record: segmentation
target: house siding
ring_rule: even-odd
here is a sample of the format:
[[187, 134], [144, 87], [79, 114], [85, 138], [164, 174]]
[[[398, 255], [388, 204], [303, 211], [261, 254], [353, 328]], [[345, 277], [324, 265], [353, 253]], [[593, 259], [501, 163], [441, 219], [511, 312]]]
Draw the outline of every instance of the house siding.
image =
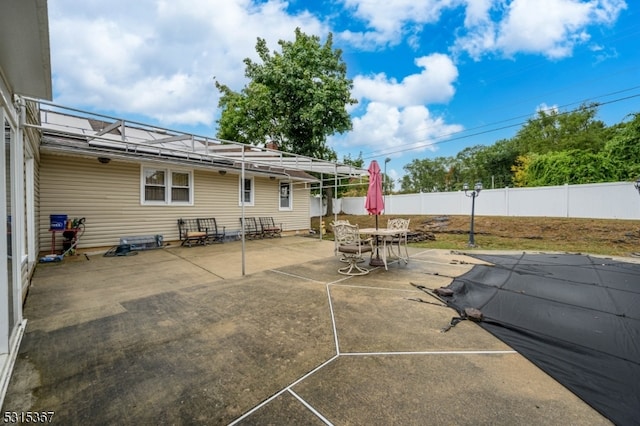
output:
[[[40, 198], [39, 231], [42, 251], [49, 251], [51, 246], [51, 234], [49, 230], [49, 216], [53, 214], [65, 214], [70, 218], [86, 218], [86, 229], [79, 242], [79, 249], [116, 246], [122, 237], [130, 236], [162, 234], [165, 241], [178, 241], [177, 219], [181, 217], [215, 217], [219, 226], [225, 226], [229, 235], [239, 231], [239, 218], [241, 214], [238, 189], [239, 176], [229, 173], [223, 176], [214, 171], [199, 169], [194, 170], [194, 205], [166, 205], [158, 206], [142, 205], [140, 201], [141, 173], [141, 163], [113, 160], [107, 164], [101, 164], [94, 158], [75, 157], [42, 152], [40, 166]], [[254, 180], [255, 190], [255, 206], [245, 206], [245, 216], [273, 216], [276, 222], [282, 223], [286, 232], [305, 231], [309, 229], [309, 190], [302, 185], [294, 185], [294, 209], [290, 211], [279, 211], [278, 181], [256, 176]], [[166, 167], [175, 170], [190, 170], [185, 167], [164, 166], [155, 164], [148, 167], [162, 168]], [[56, 250], [60, 248], [62, 238], [59, 233], [56, 237]]]

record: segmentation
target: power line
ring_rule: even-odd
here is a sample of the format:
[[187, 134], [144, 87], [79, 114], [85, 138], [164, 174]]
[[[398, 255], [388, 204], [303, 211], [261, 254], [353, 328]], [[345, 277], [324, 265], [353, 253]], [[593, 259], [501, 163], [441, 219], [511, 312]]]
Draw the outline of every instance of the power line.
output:
[[[469, 134], [462, 135], [464, 133], [515, 120], [520, 120], [526, 117], [531, 117], [527, 114], [472, 128], [437, 136], [432, 140], [419, 140], [412, 143], [410, 147], [392, 150], [387, 150], [375, 151], [368, 155], [361, 158], [367, 159], [421, 149], [426, 147], [464, 139], [485, 134], [491, 133], [510, 128], [524, 125], [527, 121], [520, 121], [516, 123]], [[577, 104], [583, 104], [596, 99], [626, 92], [640, 88], [640, 86], [635, 86], [630, 88], [602, 95], [592, 98], [574, 102], [564, 105], [558, 108], [565, 108]], [[595, 102], [597, 107], [627, 100], [638, 97], [640, 97], [640, 93], [604, 102]], [[571, 110], [557, 114], [560, 115], [567, 115], [575, 110]], [[450, 136], [461, 135], [456, 137], [450, 137]]]
[[[624, 89], [588, 98], [566, 104], [557, 108], [567, 108], [573, 105], [577, 105], [592, 102], [595, 100], [635, 90], [640, 88], [640, 85]], [[532, 114], [524, 114], [518, 116], [483, 125], [474, 127], [456, 132], [436, 136], [435, 139], [451, 136], [495, 125], [516, 120], [520, 120], [523, 118], [529, 118]], [[424, 128], [419, 128], [409, 133], [405, 133], [404, 135], [424, 130]], [[422, 148], [431, 145], [430, 143], [426, 143], [415, 148]], [[374, 151], [368, 158], [370, 158], [379, 151]], [[384, 151], [378, 155], [385, 155]], [[607, 103], [599, 103], [599, 105], [604, 105]], [[510, 125], [504, 128], [512, 127]], [[420, 140], [413, 143], [421, 142]], [[501, 128], [496, 130], [503, 130]], [[402, 134], [398, 136], [403, 136]]]

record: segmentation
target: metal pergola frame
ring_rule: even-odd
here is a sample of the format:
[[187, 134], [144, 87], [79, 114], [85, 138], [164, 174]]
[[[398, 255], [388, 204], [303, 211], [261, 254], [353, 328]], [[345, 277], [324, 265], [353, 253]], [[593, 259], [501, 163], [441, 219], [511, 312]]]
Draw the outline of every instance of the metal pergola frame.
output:
[[[368, 175], [367, 170], [336, 162], [283, 152], [274, 149], [198, 135], [59, 105], [49, 101], [28, 97], [18, 97], [17, 102], [21, 109], [21, 126], [42, 131], [41, 149], [46, 152], [57, 152], [94, 158], [101, 157], [188, 165], [195, 168], [219, 171], [237, 171], [240, 175], [240, 193], [244, 193], [245, 174], [257, 175], [286, 179], [293, 183], [318, 184], [322, 194], [324, 177], [333, 175], [336, 194], [339, 180], [357, 178]], [[39, 123], [28, 123], [26, 117], [27, 103], [33, 103], [39, 113]], [[241, 230], [242, 250], [242, 275], [245, 275], [245, 232], [243, 226]], [[242, 196], [241, 209], [243, 224], [245, 217], [245, 204]], [[314, 177], [310, 173], [317, 174], [319, 178]], [[322, 240], [322, 231], [318, 238]]]

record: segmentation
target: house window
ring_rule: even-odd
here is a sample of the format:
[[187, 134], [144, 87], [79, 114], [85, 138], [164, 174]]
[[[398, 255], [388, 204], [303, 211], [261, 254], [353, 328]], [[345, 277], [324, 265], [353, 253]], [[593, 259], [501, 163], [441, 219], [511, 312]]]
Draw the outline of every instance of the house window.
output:
[[280, 210], [292, 210], [292, 188], [290, 182], [280, 182], [279, 189], [279, 201], [280, 199], [279, 206]]
[[186, 172], [172, 172], [171, 187], [171, 197], [172, 201], [177, 202], [190, 202], [190, 173]]
[[161, 204], [187, 204], [191, 205], [193, 202], [193, 185], [192, 172], [188, 171], [177, 171], [165, 169], [148, 168], [144, 167], [142, 174], [143, 185], [142, 196], [142, 203], [154, 205]]
[[241, 205], [244, 201], [245, 207], [246, 205], [253, 206], [254, 204], [254, 191], [253, 178], [244, 178], [244, 188], [240, 187], [240, 198], [239, 202]]
[[164, 170], [144, 169], [144, 202], [165, 202], [166, 198], [166, 174]]

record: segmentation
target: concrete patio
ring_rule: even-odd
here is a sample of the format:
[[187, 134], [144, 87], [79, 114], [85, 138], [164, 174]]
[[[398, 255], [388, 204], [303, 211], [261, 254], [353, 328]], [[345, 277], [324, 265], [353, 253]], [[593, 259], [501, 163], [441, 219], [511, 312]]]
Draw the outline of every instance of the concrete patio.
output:
[[611, 423], [516, 352], [468, 320], [442, 334], [441, 330], [457, 314], [410, 284], [439, 288], [470, 269], [478, 260], [448, 251], [410, 248], [411, 259], [408, 265], [395, 263], [360, 277], [346, 277], [336, 272], [342, 264], [333, 254], [333, 242], [303, 237], [288, 237], [246, 242], [246, 274], [241, 274], [241, 242], [234, 242], [203, 247], [172, 247], [121, 257], [105, 257], [96, 253], [38, 266], [25, 307], [27, 326], [2, 411], [54, 411], [53, 423], [62, 425], [161, 424], [333, 424], [337, 425], [440, 424], [607, 424]]

